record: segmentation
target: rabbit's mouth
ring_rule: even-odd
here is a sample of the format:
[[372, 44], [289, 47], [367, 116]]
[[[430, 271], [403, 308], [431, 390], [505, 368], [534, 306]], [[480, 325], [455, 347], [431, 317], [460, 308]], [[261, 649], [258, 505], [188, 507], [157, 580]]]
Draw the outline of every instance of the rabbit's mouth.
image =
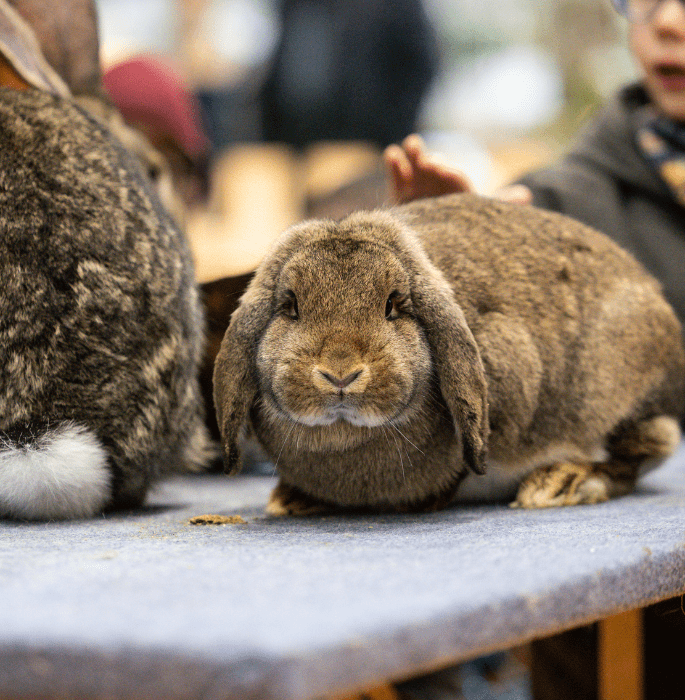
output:
[[[264, 396], [265, 406], [271, 404], [281, 415], [285, 414], [290, 421], [310, 427], [323, 427], [336, 425], [336, 430], [344, 425], [367, 429], [378, 428], [392, 422], [402, 423], [407, 420], [407, 412], [417, 387], [401, 377], [391, 377], [394, 381], [387, 380], [381, 390], [369, 379], [370, 371], [357, 368], [347, 377], [344, 371], [337, 373], [342, 379], [319, 376], [325, 374], [317, 367], [315, 372], [307, 371], [303, 390], [302, 382], [294, 381], [291, 374], [284, 373], [287, 382], [280, 376]], [[312, 374], [315, 381], [309, 381]]]
[[294, 404], [286, 400], [280, 403], [281, 410], [285, 412], [291, 420], [310, 427], [331, 426], [335, 424], [345, 424], [362, 428], [378, 428], [392, 422], [404, 423], [407, 407], [406, 396], [396, 396], [391, 400], [372, 397], [344, 392], [325, 396], [310, 397], [310, 401]]
[[292, 416], [296, 421], [312, 427], [317, 426], [326, 426], [341, 422], [345, 422], [355, 426], [369, 428], [378, 427], [387, 423], [390, 417], [379, 410], [365, 409], [350, 405], [343, 399], [337, 404], [318, 411]]

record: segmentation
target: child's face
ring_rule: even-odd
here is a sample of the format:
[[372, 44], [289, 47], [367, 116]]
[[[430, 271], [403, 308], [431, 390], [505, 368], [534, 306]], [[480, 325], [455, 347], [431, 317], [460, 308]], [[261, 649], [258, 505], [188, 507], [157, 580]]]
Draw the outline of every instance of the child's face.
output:
[[672, 119], [685, 122], [685, 5], [679, 0], [664, 0], [659, 6], [653, 17], [645, 24], [631, 23], [629, 31], [630, 48], [644, 71], [646, 88], [655, 106], [664, 114]]

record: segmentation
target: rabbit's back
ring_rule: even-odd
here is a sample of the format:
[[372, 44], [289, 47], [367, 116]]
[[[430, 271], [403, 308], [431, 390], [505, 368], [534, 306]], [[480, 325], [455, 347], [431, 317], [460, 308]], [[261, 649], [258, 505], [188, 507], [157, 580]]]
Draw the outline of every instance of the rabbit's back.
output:
[[611, 287], [628, 281], [660, 294], [660, 286], [633, 257], [606, 236], [561, 214], [472, 195], [453, 195], [432, 200], [421, 200], [399, 209], [407, 216], [430, 257], [451, 283], [465, 314], [475, 322], [483, 312], [501, 311], [535, 319], [537, 325], [543, 318], [574, 317], [590, 310], [594, 302], [602, 303], [611, 292]]
[[[110, 502], [122, 504], [140, 502], [149, 484], [160, 474], [201, 460], [205, 443], [195, 376], [201, 351], [202, 321], [189, 253], [185, 241], [151, 193], [136, 163], [102, 126], [71, 103], [39, 92], [0, 89], [0, 378], [0, 431], [7, 446], [26, 446], [55, 430], [60, 434], [69, 428], [92, 435], [103, 448], [110, 474]], [[0, 495], [0, 510], [11, 511]]]

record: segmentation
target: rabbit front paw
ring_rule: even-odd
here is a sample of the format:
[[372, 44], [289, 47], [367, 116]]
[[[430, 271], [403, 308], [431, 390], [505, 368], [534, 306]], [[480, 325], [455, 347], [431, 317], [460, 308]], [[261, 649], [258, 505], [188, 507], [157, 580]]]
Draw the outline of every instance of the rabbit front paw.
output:
[[607, 501], [611, 494], [611, 486], [607, 476], [598, 472], [592, 465], [562, 462], [536, 469], [526, 476], [519, 487], [516, 500], [509, 505], [514, 508], [539, 508], [598, 503]]
[[331, 506], [313, 497], [309, 496], [302, 491], [296, 488], [280, 482], [272, 492], [265, 510], [272, 516], [307, 516], [325, 513], [331, 510]]

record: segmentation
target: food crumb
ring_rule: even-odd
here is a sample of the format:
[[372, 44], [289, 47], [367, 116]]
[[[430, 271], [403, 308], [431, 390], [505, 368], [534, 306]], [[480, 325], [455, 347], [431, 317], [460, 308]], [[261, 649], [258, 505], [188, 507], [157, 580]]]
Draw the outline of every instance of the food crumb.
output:
[[236, 524], [246, 524], [246, 521], [239, 515], [226, 516], [214, 514], [205, 514], [192, 517], [188, 520], [188, 524], [195, 525], [213, 525]]

